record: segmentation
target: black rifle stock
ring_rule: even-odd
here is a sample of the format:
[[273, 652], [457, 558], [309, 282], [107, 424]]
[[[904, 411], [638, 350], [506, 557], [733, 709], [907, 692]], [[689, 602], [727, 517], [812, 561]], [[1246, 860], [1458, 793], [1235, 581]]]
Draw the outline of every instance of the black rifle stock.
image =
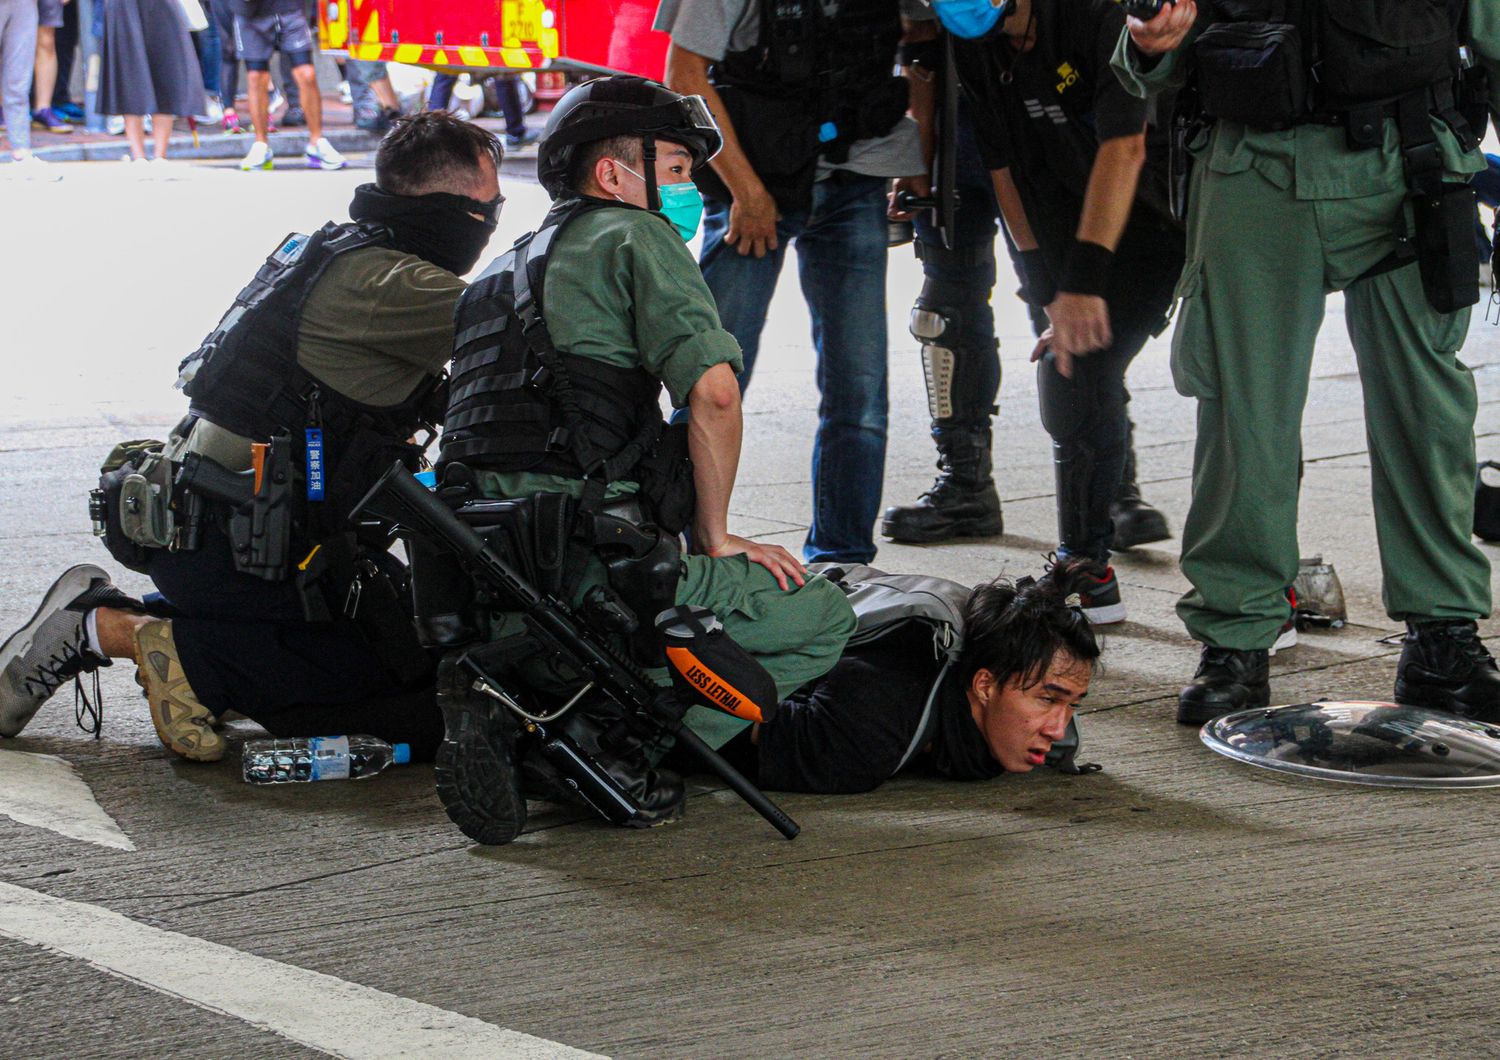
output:
[[523, 613], [531, 627], [620, 705], [660, 728], [675, 730], [676, 739], [789, 840], [798, 834], [800, 827], [761, 791], [687, 727], [665, 721], [652, 711], [659, 688], [591, 629], [576, 619], [565, 602], [540, 593], [470, 527], [397, 461], [355, 507], [353, 514], [367, 513], [393, 523], [415, 535], [451, 549], [478, 582]]

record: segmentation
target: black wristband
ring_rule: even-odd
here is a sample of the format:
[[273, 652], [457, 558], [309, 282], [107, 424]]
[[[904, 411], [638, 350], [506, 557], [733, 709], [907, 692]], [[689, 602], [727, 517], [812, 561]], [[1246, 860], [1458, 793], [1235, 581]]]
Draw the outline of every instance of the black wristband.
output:
[[1021, 298], [1030, 305], [1043, 308], [1055, 300], [1056, 288], [1052, 281], [1041, 249], [1016, 251], [1020, 267]]
[[1113, 252], [1098, 244], [1085, 241], [1075, 241], [1068, 257], [1059, 286], [1060, 290], [1077, 294], [1103, 297], [1106, 293], [1114, 256]]

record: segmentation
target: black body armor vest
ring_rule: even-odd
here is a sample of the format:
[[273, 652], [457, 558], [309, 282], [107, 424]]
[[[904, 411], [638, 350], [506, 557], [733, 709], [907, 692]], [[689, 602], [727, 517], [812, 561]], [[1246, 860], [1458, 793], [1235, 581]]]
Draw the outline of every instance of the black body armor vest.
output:
[[407, 440], [420, 429], [433, 427], [442, 408], [442, 376], [432, 376], [397, 406], [376, 407], [350, 399], [322, 383], [296, 361], [302, 309], [314, 287], [337, 256], [369, 247], [390, 246], [390, 232], [379, 224], [329, 223], [310, 237], [293, 233], [268, 259], [200, 347], [180, 364], [179, 386], [190, 399], [189, 413], [260, 443], [282, 434], [290, 438], [295, 464], [305, 469], [308, 428], [321, 429], [327, 528], [339, 524], [349, 508], [397, 455], [411, 455]]
[[757, 45], [743, 51], [730, 53], [712, 67], [714, 85], [731, 84], [759, 91], [764, 94], [809, 101], [810, 94], [826, 97], [829, 93], [850, 94], [867, 91], [891, 80], [901, 31], [898, 5], [890, 0], [843, 0], [834, 14], [825, 13], [822, 0], [759, 0], [761, 22]]
[[[760, 12], [759, 38], [753, 47], [728, 54], [709, 71], [752, 167], [785, 211], [809, 207], [818, 158], [842, 164], [853, 142], [887, 135], [906, 112], [909, 102], [907, 82], [894, 73], [901, 30], [898, 0], [841, 0], [835, 13], [825, 11], [822, 0], [753, 0]], [[712, 170], [705, 167], [698, 176], [700, 187], [711, 198], [729, 202], [729, 193]]]
[[1452, 109], [1453, 86], [1459, 73], [1458, 28], [1468, 0], [1210, 0], [1207, 25], [1193, 44], [1200, 88], [1206, 112], [1255, 127], [1277, 129], [1309, 121], [1334, 124], [1342, 115], [1399, 101], [1416, 93], [1433, 93], [1433, 110]]
[[662, 384], [639, 366], [625, 368], [593, 358], [561, 353], [553, 344], [543, 315], [543, 284], [551, 248], [571, 220], [590, 210], [633, 207], [583, 196], [557, 201], [536, 231], [525, 236], [491, 264], [460, 298], [455, 321], [455, 347], [448, 407], [440, 450], [440, 466], [454, 461], [493, 471], [531, 471], [606, 482], [626, 477], [657, 442], [664, 425], [658, 402]]

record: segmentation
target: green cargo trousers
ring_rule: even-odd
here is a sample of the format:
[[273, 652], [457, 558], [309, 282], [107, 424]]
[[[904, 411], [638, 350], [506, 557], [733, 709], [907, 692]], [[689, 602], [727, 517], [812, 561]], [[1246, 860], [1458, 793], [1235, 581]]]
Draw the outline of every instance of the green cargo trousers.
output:
[[1470, 369], [1456, 358], [1468, 330], [1469, 310], [1445, 316], [1430, 308], [1415, 264], [1367, 279], [1358, 278], [1391, 252], [1405, 192], [1396, 191], [1351, 198], [1301, 198], [1254, 167], [1223, 173], [1200, 164], [1194, 175], [1194, 211], [1188, 234], [1188, 263], [1178, 289], [1181, 306], [1171, 354], [1176, 389], [1198, 401], [1191, 507], [1183, 533], [1182, 570], [1193, 586], [1176, 607], [1190, 634], [1199, 642], [1243, 650], [1268, 648], [1290, 613], [1285, 593], [1298, 567], [1297, 515], [1301, 424], [1314, 346], [1329, 292], [1345, 291], [1347, 325], [1361, 377], [1385, 607], [1392, 619], [1481, 618], [1490, 613], [1489, 562], [1471, 541], [1477, 395]]

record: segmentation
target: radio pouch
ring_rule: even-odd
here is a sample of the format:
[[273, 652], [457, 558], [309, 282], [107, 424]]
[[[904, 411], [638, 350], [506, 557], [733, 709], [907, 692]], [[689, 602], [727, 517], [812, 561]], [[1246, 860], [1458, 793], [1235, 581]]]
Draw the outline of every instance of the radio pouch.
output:
[[1273, 0], [1268, 4], [1244, 4], [1267, 19], [1263, 21], [1228, 21], [1211, 23], [1192, 44], [1199, 73], [1199, 88], [1204, 111], [1215, 118], [1238, 122], [1257, 129], [1288, 129], [1306, 112], [1309, 92], [1307, 58], [1299, 27], [1286, 21], [1286, 0]]
[[1450, 314], [1478, 303], [1480, 295], [1478, 278], [1479, 254], [1474, 234], [1476, 199], [1473, 188], [1467, 184], [1441, 183], [1434, 193], [1415, 193], [1412, 198], [1416, 250], [1424, 290], [1432, 307], [1440, 313]]

